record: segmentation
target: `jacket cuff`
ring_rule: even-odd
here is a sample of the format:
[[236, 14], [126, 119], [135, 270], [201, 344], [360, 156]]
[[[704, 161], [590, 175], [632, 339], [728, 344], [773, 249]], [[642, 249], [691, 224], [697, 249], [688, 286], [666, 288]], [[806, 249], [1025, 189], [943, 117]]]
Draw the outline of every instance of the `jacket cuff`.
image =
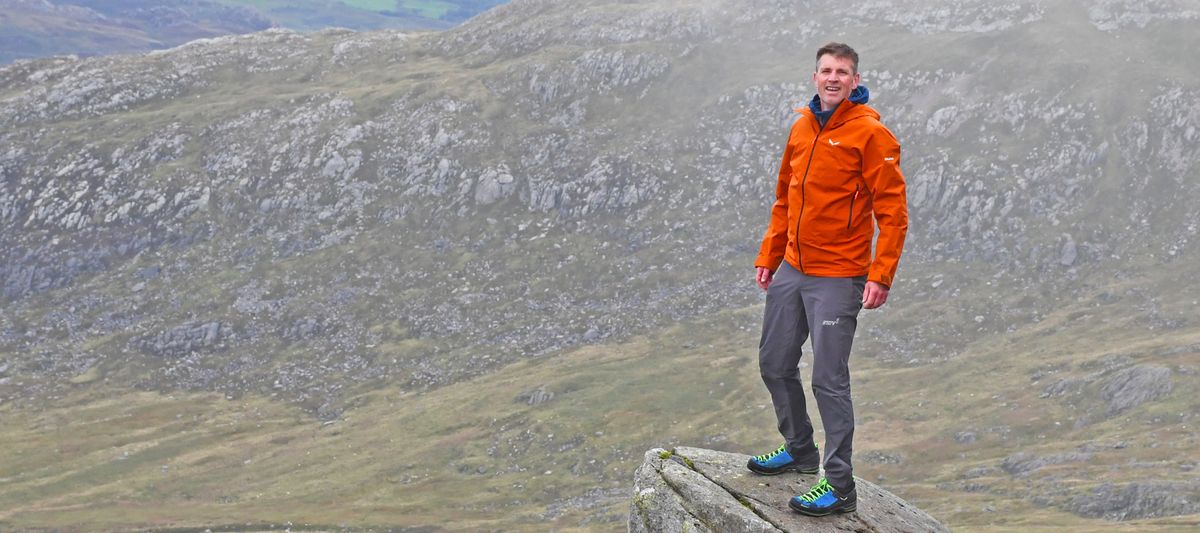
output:
[[783, 257], [773, 258], [769, 256], [761, 255], [757, 257], [754, 266], [766, 268], [772, 272], [777, 271], [783, 260]]
[[873, 281], [879, 283], [883, 285], [890, 290], [892, 285], [893, 280], [892, 276], [887, 275], [883, 273], [871, 271], [868, 275], [868, 281]]

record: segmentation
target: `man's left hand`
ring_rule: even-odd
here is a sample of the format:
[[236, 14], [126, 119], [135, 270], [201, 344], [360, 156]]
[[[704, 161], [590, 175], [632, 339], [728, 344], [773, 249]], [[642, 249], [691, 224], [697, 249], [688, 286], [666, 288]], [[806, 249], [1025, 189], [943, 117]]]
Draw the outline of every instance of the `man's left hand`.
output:
[[878, 308], [885, 304], [889, 293], [889, 288], [878, 282], [872, 281], [867, 281], [864, 288], [862, 304], [865, 309], [873, 309]]

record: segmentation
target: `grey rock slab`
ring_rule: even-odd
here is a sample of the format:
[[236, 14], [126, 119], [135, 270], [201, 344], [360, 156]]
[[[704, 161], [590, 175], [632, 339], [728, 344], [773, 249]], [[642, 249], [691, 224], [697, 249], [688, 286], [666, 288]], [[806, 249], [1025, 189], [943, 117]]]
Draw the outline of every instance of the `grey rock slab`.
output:
[[1169, 368], [1145, 365], [1138, 365], [1118, 372], [1102, 386], [1100, 392], [1103, 398], [1108, 404], [1108, 412], [1111, 416], [1133, 408], [1146, 402], [1158, 400], [1168, 395], [1171, 391], [1173, 386], [1170, 376], [1171, 372]]
[[684, 507], [682, 497], [667, 483], [662, 474], [662, 469], [668, 461], [660, 458], [661, 449], [653, 449], [646, 453], [644, 463], [635, 471], [635, 492], [631, 505], [627, 531], [634, 533], [649, 533], [683, 531], [709, 532], [713, 531], [702, 523]]
[[[630, 531], [651, 531], [635, 528], [651, 522], [664, 524], [667, 519], [653, 516], [646, 502], [663, 490], [669, 490], [671, 501], [691, 517], [718, 531], [751, 531], [826, 532], [832, 531], [883, 532], [949, 531], [932, 517], [876, 485], [861, 479], [857, 480], [858, 510], [854, 513], [818, 518], [806, 517], [789, 509], [787, 503], [791, 497], [806, 490], [818, 480], [818, 476], [789, 473], [776, 476], [759, 476], [746, 470], [747, 455], [686, 447], [674, 449], [669, 458], [662, 459], [663, 450], [657, 449], [647, 452], [646, 461], [638, 471], [637, 486], [637, 495], [631, 508]], [[654, 480], [650, 472], [657, 473], [661, 482], [652, 493], [645, 493]], [[654, 531], [682, 531], [669, 528]]]
[[1076, 243], [1069, 234], [1064, 234], [1065, 243], [1061, 246], [1059, 263], [1064, 266], [1072, 266], [1076, 261], [1078, 253], [1078, 248]]

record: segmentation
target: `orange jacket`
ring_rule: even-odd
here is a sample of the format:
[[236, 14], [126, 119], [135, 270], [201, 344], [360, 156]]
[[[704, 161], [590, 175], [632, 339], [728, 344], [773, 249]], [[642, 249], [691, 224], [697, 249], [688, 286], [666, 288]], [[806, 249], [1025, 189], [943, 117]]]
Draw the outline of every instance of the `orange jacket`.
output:
[[[891, 132], [879, 122], [879, 114], [869, 106], [846, 100], [839, 105], [822, 130], [810, 109], [804, 108], [791, 130], [779, 173], [776, 197], [771, 216], [755, 265], [775, 271], [784, 259], [806, 275], [826, 277], [851, 277], [867, 275], [867, 279], [891, 287], [907, 231], [907, 211], [905, 181], [900, 169], [900, 145]], [[872, 217], [880, 229], [872, 261], [871, 250], [875, 227]]]

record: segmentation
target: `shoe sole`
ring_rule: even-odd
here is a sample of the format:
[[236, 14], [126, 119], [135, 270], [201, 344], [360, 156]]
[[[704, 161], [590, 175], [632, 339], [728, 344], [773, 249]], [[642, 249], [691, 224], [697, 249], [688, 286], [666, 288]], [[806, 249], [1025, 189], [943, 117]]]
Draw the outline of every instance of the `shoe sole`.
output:
[[814, 467], [807, 469], [796, 467], [786, 467], [778, 469], [764, 469], [752, 461], [747, 463], [747, 468], [752, 472], [757, 474], [770, 476], [777, 475], [787, 472], [792, 471], [802, 474], [817, 474], [819, 471], [819, 467]]
[[793, 510], [801, 514], [812, 517], [818, 517], [827, 516], [833, 514], [842, 514], [854, 512], [856, 511], [856, 503], [842, 508], [822, 512], [800, 506], [789, 500], [789, 507]]

